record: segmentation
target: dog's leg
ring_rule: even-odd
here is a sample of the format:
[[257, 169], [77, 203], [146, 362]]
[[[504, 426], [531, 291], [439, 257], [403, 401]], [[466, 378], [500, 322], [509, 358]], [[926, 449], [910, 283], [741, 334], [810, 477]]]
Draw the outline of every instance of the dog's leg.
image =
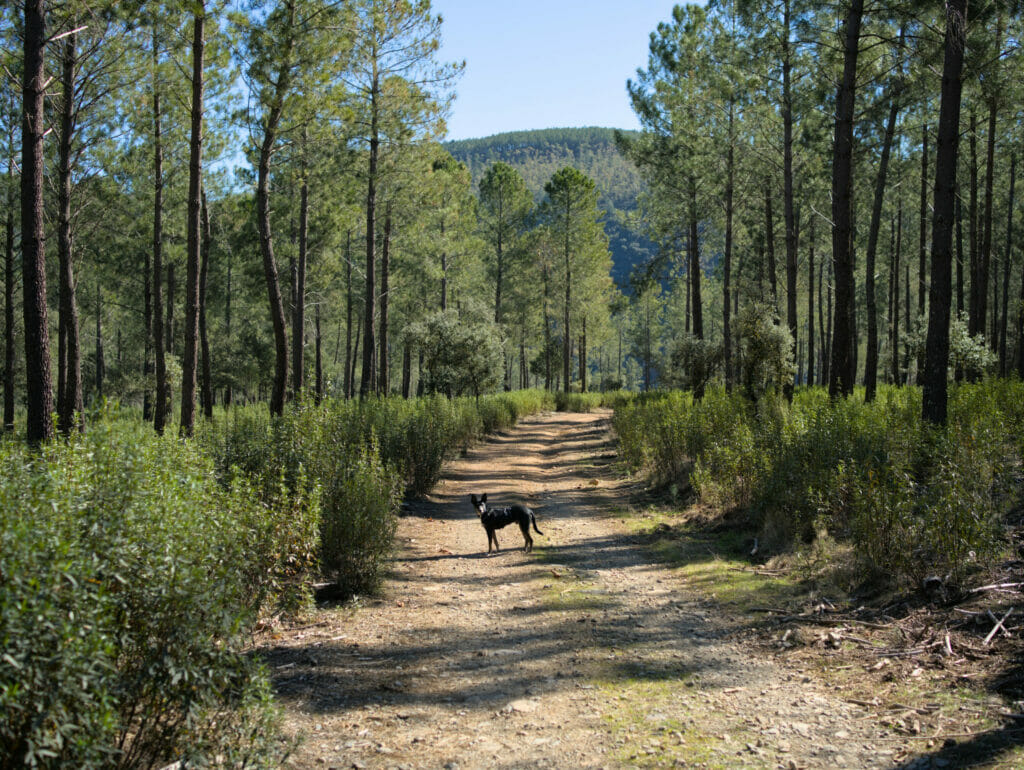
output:
[[528, 521], [523, 520], [518, 523], [524, 538], [524, 552], [530, 552], [532, 549], [532, 539], [529, 532]]

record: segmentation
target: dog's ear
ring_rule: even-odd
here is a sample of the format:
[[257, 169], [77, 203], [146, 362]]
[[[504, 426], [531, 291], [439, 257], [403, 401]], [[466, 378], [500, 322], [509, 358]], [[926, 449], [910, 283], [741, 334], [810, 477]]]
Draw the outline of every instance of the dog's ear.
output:
[[486, 503], [487, 499], [487, 493], [485, 493], [481, 496], [480, 501], [480, 502], [485, 503]]
[[478, 504], [478, 500], [475, 494], [471, 494], [470, 496], [472, 505], [475, 506]]

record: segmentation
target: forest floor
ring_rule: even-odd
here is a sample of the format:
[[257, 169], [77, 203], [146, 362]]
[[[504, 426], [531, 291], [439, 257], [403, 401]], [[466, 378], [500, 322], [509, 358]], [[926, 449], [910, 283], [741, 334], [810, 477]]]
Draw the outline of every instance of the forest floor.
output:
[[[473, 448], [449, 465], [430, 498], [411, 502], [399, 522], [396, 557], [381, 595], [319, 607], [311, 618], [262, 632], [256, 643], [273, 676], [288, 734], [299, 740], [289, 768], [609, 768], [622, 767], [907, 768], [1024, 767], [1024, 704], [999, 693], [1007, 681], [1021, 681], [1020, 630], [1010, 617], [1001, 631], [987, 618], [990, 608], [1001, 618], [1019, 595], [1017, 585], [977, 593], [980, 604], [939, 615], [921, 605], [867, 611], [825, 594], [805, 579], [806, 565], [753, 565], [746, 557], [754, 538], [695, 523], [694, 511], [660, 505], [619, 467], [606, 413], [537, 415]], [[515, 525], [498, 532], [502, 551], [488, 556], [485, 535], [469, 502], [470, 493], [486, 493], [495, 508], [520, 500], [534, 508], [543, 537], [534, 533], [535, 550], [527, 555]]]

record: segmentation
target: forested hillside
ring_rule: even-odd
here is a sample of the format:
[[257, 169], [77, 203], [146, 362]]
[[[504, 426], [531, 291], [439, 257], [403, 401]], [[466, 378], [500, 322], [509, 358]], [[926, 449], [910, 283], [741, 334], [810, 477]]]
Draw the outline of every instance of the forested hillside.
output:
[[605, 212], [605, 230], [609, 238], [616, 284], [624, 291], [629, 290], [629, 279], [634, 267], [650, 261], [654, 245], [644, 235], [636, 215], [639, 196], [646, 186], [635, 165], [617, 150], [614, 129], [587, 127], [583, 128], [558, 128], [504, 133], [484, 138], [446, 142], [444, 146], [456, 159], [467, 165], [474, 183], [478, 183], [487, 168], [496, 161], [507, 163], [521, 173], [529, 188], [539, 200], [543, 194], [544, 185], [559, 168], [569, 165], [578, 168], [594, 180], [600, 193], [599, 205]]

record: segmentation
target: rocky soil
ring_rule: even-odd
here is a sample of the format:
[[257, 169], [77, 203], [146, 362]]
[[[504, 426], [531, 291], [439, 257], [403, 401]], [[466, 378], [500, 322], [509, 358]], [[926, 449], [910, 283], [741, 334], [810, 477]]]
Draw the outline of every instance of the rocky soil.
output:
[[[736, 615], [660, 561], [626, 520], [637, 490], [616, 471], [607, 414], [548, 413], [529, 418], [507, 434], [493, 437], [447, 467], [446, 475], [429, 499], [410, 503], [399, 524], [397, 555], [382, 595], [321, 608], [311, 620], [261, 635], [258, 646], [273, 674], [289, 733], [300, 739], [289, 766], [297, 768], [583, 768], [649, 766], [808, 768], [963, 767], [953, 750], [959, 743], [923, 708], [870, 697], [873, 678], [851, 684], [842, 673], [868, 671], [865, 663], [780, 653], [751, 629], [750, 613]], [[535, 509], [542, 536], [534, 534], [535, 551], [526, 555], [516, 526], [499, 531], [500, 553], [487, 555], [485, 533], [469, 503], [469, 494], [486, 492], [495, 507], [520, 500]]]

